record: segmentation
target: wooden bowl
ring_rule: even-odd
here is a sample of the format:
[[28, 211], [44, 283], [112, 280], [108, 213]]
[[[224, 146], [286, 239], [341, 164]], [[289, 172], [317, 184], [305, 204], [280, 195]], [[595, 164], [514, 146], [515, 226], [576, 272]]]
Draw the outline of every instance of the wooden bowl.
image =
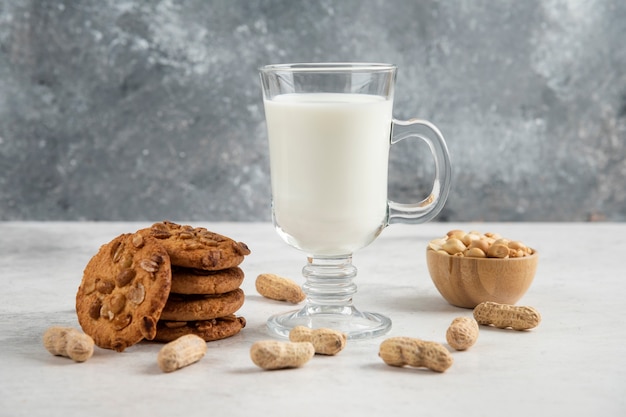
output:
[[482, 302], [489, 301], [507, 304], [514, 304], [526, 293], [534, 278], [538, 261], [538, 255], [535, 250], [532, 255], [516, 258], [481, 258], [454, 256], [427, 249], [427, 264], [431, 278], [437, 289], [446, 301], [455, 306], [466, 308], [473, 308]]

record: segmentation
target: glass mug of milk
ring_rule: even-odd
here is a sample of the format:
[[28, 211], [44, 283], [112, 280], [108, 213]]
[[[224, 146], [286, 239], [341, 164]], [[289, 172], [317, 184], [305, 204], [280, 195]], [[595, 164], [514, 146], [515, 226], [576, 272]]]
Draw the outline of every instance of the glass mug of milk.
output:
[[[312, 328], [327, 327], [345, 332], [350, 339], [374, 337], [386, 333], [391, 327], [391, 319], [378, 313], [362, 312], [352, 305], [352, 297], [356, 292], [356, 269], [352, 264], [352, 253], [370, 243], [391, 223], [423, 223], [435, 217], [445, 205], [450, 186], [451, 168], [447, 146], [441, 133], [433, 124], [422, 120], [399, 121], [392, 117], [393, 97], [397, 67], [389, 64], [359, 63], [271, 64], [260, 69], [269, 146], [272, 199], [272, 217], [275, 228], [284, 241], [307, 254], [308, 262], [302, 272], [307, 281], [302, 287], [308, 298], [303, 309], [269, 317], [267, 324], [269, 331], [286, 337], [292, 327], [302, 325]], [[435, 161], [435, 176], [432, 191], [425, 200], [411, 204], [390, 201], [387, 196], [389, 151], [392, 145], [406, 138], [417, 138], [427, 143]]]

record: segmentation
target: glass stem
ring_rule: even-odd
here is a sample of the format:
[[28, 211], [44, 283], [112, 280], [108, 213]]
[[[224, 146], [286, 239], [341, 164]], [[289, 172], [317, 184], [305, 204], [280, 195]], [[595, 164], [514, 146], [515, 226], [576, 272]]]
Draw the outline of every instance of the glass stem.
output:
[[357, 287], [353, 280], [357, 273], [357, 269], [352, 263], [352, 255], [338, 257], [308, 257], [308, 261], [307, 265], [303, 267], [302, 273], [306, 280], [302, 288], [307, 296], [307, 302], [309, 305], [345, 307], [351, 306], [353, 295], [357, 292]]

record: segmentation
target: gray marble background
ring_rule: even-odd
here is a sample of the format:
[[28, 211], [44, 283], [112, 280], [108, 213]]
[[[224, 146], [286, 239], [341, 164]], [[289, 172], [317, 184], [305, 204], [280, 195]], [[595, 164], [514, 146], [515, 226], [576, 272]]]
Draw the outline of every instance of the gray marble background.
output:
[[[268, 220], [270, 196], [268, 154], [257, 68], [266, 63], [317, 61], [389, 61], [399, 66], [395, 105], [397, 118], [421, 117], [436, 123], [446, 136], [454, 166], [453, 188], [439, 221], [626, 221], [626, 3], [622, 0], [479, 0], [469, 1], [375, 0], [312, 1], [270, 0], [258, 1], [0, 0], [0, 220], [226, 220], [239, 221]], [[427, 195], [433, 165], [422, 144], [408, 142], [392, 152], [390, 197], [405, 202]]]

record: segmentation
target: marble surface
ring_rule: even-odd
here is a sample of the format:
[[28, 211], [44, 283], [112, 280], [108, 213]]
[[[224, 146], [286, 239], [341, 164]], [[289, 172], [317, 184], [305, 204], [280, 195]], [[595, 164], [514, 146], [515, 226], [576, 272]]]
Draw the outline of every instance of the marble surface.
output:
[[[134, 231], [146, 223], [58, 223], [8, 222], [0, 223], [0, 376], [0, 415], [5, 416], [182, 416], [226, 415], [231, 417], [257, 415], [289, 416], [338, 415], [407, 415], [522, 416], [549, 415], [622, 417], [626, 412], [626, 330], [623, 324], [623, 296], [626, 289], [621, 255], [626, 251], [626, 224], [529, 223], [459, 223], [391, 226], [371, 245], [355, 255], [354, 262], [359, 269], [356, 307], [388, 314], [394, 322], [389, 335], [367, 341], [353, 341], [336, 357], [314, 357], [304, 368], [271, 372], [259, 370], [249, 359], [249, 348], [254, 341], [271, 338], [265, 331], [265, 320], [270, 314], [294, 309], [289, 305], [264, 299], [254, 290], [254, 278], [261, 272], [274, 272], [298, 280], [305, 256], [281, 242], [268, 223], [197, 223], [247, 243], [254, 252], [244, 261], [246, 302], [239, 312], [247, 318], [248, 326], [236, 337], [210, 343], [207, 354], [199, 363], [170, 374], [161, 373], [155, 361], [160, 345], [143, 341], [121, 353], [100, 349], [85, 364], [50, 355], [41, 344], [42, 333], [51, 325], [77, 326], [73, 302], [85, 264], [101, 245], [122, 232]], [[451, 228], [497, 232], [535, 247], [541, 255], [535, 281], [520, 303], [537, 307], [543, 319], [539, 327], [526, 333], [482, 327], [477, 344], [466, 352], [453, 352], [454, 364], [443, 375], [419, 369], [387, 367], [377, 355], [379, 343], [387, 336], [412, 336], [445, 344], [445, 330], [455, 316], [471, 316], [471, 310], [452, 307], [439, 296], [427, 273], [424, 252], [427, 241], [444, 234]]]
[[[436, 124], [447, 139], [454, 167], [453, 191], [439, 219], [449, 221], [586, 221], [592, 218], [626, 222], [626, 50], [626, 3], [622, 0], [475, 0], [466, 2], [429, 0], [220, 1], [192, 0], [1, 0], [0, 9], [0, 220], [147, 220], [157, 218], [181, 218], [203, 221], [269, 221], [269, 162], [263, 109], [257, 67], [271, 63], [325, 61], [387, 61], [399, 65], [394, 114], [399, 118], [424, 118]], [[401, 142], [392, 153], [389, 197], [398, 201], [419, 201], [428, 195], [433, 166], [425, 145]]]

